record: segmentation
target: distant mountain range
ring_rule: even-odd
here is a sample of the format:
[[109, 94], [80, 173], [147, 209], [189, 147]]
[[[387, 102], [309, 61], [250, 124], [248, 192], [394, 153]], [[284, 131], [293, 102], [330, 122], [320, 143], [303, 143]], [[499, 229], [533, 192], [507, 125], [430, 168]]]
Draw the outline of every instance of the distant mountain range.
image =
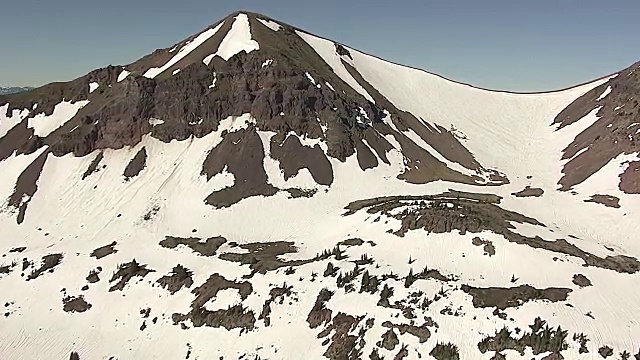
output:
[[0, 87], [0, 95], [1, 95], [13, 94], [27, 91], [34, 89], [33, 87]]

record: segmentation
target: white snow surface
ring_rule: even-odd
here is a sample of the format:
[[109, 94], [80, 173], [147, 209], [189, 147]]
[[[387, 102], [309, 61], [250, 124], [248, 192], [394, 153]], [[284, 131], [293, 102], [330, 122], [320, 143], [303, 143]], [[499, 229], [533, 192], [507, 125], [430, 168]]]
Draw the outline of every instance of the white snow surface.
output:
[[8, 103], [0, 106], [0, 138], [4, 136], [9, 130], [21, 122], [30, 113], [28, 109], [19, 110], [15, 109], [9, 114], [8, 111], [9, 105]]
[[261, 21], [261, 23], [274, 31], [277, 31], [281, 29], [281, 25], [276, 22], [269, 20], [258, 18], [257, 19], [260, 23]]
[[225, 22], [221, 22], [220, 24], [213, 28], [208, 29], [197, 36], [190, 42], [186, 44], [166, 63], [162, 67], [158, 68], [150, 68], [142, 75], [148, 78], [154, 78], [169, 68], [188, 55], [194, 50], [204, 43], [208, 39], [215, 35]]
[[252, 38], [248, 16], [246, 14], [240, 13], [234, 19], [233, 25], [221, 43], [215, 55], [217, 55], [224, 59], [225, 61], [242, 51], [249, 52], [259, 49], [259, 44], [254, 40]]
[[86, 100], [73, 102], [63, 101], [56, 105], [52, 114], [47, 116], [45, 113], [40, 113], [28, 119], [28, 127], [34, 129], [34, 134], [43, 137], [47, 136], [58, 128], [63, 125], [77, 114], [78, 111], [90, 102]]
[[120, 82], [124, 80], [130, 73], [130, 72], [123, 68], [119, 75], [118, 74], [117, 82]]
[[607, 86], [607, 87], [603, 93], [598, 97], [596, 101], [600, 101], [607, 97], [611, 92], [612, 91], [612, 87], [611, 86]]
[[89, 92], [92, 93], [100, 86], [97, 82], [93, 82], [89, 84]]

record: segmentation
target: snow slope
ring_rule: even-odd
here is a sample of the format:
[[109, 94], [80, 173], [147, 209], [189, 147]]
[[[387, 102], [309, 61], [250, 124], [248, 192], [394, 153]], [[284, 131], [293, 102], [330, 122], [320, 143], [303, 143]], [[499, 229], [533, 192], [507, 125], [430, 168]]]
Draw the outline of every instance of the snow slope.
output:
[[[136, 146], [98, 150], [84, 157], [48, 155], [22, 224], [16, 224], [16, 208], [9, 203], [24, 170], [49, 150], [48, 144], [32, 153], [12, 154], [0, 163], [0, 225], [5, 237], [0, 245], [0, 284], [11, 291], [0, 292], [7, 314], [0, 322], [0, 359], [61, 359], [76, 351], [81, 359], [207, 359], [211, 358], [322, 359], [326, 351], [341, 348], [346, 333], [359, 340], [350, 345], [362, 353], [354, 358], [368, 358], [372, 351], [390, 359], [407, 350], [406, 359], [435, 358], [429, 354], [439, 343], [455, 343], [461, 359], [491, 359], [493, 352], [480, 353], [478, 342], [505, 327], [527, 331], [537, 316], [568, 331], [564, 359], [597, 359], [602, 346], [635, 354], [640, 346], [640, 280], [638, 273], [622, 273], [600, 266], [585, 266], [581, 257], [513, 241], [506, 231], [461, 232], [447, 216], [433, 221], [447, 223], [452, 230], [438, 234], [418, 227], [398, 236], [403, 217], [422, 206], [405, 199], [385, 214], [369, 207], [346, 216], [346, 205], [360, 200], [403, 195], [436, 195], [452, 190], [501, 196], [499, 207], [540, 221], [544, 226], [511, 220], [512, 232], [551, 243], [562, 239], [596, 258], [619, 255], [640, 259], [640, 244], [634, 239], [640, 228], [640, 198], [619, 191], [616, 180], [628, 161], [637, 160], [638, 153], [620, 156], [570, 192], [558, 191], [564, 147], [598, 120], [598, 107], [573, 124], [560, 128], [551, 125], [557, 114], [582, 95], [607, 82], [606, 78], [567, 90], [536, 94], [518, 94], [483, 90], [450, 81], [429, 73], [393, 64], [349, 48], [350, 58], [336, 54], [334, 42], [300, 31], [295, 32], [318, 53], [339, 79], [372, 103], [373, 98], [346, 69], [343, 60], [354, 67], [369, 84], [401, 111], [407, 111], [426, 124], [453, 130], [479, 163], [509, 175], [509, 184], [487, 187], [440, 181], [417, 185], [397, 179], [407, 166], [400, 142], [392, 134], [384, 137], [393, 146], [386, 165], [367, 140], [362, 140], [380, 165], [361, 171], [357, 151], [343, 162], [328, 156], [334, 180], [330, 186], [318, 185], [306, 166], [286, 180], [282, 162], [272, 156], [274, 131], [262, 131], [252, 113], [217, 120], [217, 130], [203, 136], [165, 142], [146, 134]], [[225, 138], [257, 129], [268, 184], [280, 190], [273, 196], [252, 196], [219, 210], [204, 202], [211, 193], [233, 187], [239, 181], [228, 166], [208, 180], [202, 166], [211, 150], [225, 145]], [[555, 287], [570, 290], [565, 300], [532, 300], [500, 310], [478, 306], [463, 286], [506, 289], [523, 285], [543, 289]], [[217, 55], [227, 60], [240, 52], [262, 51], [259, 40], [252, 37], [248, 14], [239, 13], [216, 52], [204, 59], [205, 65]], [[27, 121], [35, 134], [44, 138], [73, 117], [89, 101], [59, 102], [51, 116], [36, 115]], [[197, 289], [211, 290], [222, 289], [202, 303], [202, 311], [223, 311], [241, 303], [244, 312], [206, 326], [207, 317], [178, 321], [198, 300]], [[413, 130], [400, 131], [402, 123], [386, 109], [383, 122], [452, 169], [471, 176], [471, 171], [448, 159]], [[152, 79], [191, 53], [220, 29], [222, 23], [182, 46], [164, 66], [150, 69], [143, 75]], [[183, 244], [171, 247], [160, 244], [167, 237], [208, 239], [219, 236], [227, 239], [211, 256]], [[192, 283], [171, 294], [156, 282], [180, 265], [192, 272]], [[134, 260], [153, 271], [127, 280], [122, 290], [112, 290], [119, 266]], [[9, 104], [0, 106], [0, 138], [29, 115], [29, 110], [7, 112]], [[362, 272], [351, 282], [353, 292], [342, 281], [357, 268], [381, 279], [377, 291], [365, 292]], [[327, 139], [305, 137], [288, 130], [283, 138], [297, 137], [304, 150], [316, 148], [328, 153]], [[621, 209], [583, 201], [597, 192], [619, 197]], [[44, 255], [63, 254], [60, 264], [32, 279]], [[287, 241], [297, 248], [270, 258], [259, 251]], [[75, 313], [65, 308], [67, 298], [81, 296], [92, 307]], [[528, 347], [522, 355], [512, 349], [501, 352], [508, 358], [542, 359], [551, 352], [535, 354]], [[135, 177], [122, 176], [144, 148], [145, 162]], [[430, 331], [425, 340], [392, 326], [412, 325]], [[406, 279], [426, 268], [441, 274], [407, 284]], [[589, 354], [581, 354], [573, 334], [587, 335]], [[318, 87], [323, 83], [335, 92], [327, 80], [303, 70], [301, 74]], [[542, 196], [515, 197], [526, 185], [543, 190]], [[238, 288], [207, 283], [213, 274], [222, 276]], [[114, 242], [115, 251], [102, 257], [92, 255], [96, 250]], [[378, 344], [391, 331], [400, 340], [393, 346]], [[269, 266], [283, 261], [288, 265], [253, 273], [252, 265]], [[394, 289], [387, 306], [381, 305], [383, 286]], [[452, 212], [459, 200], [450, 195], [443, 205]], [[573, 277], [579, 274], [589, 279], [591, 286], [579, 286]], [[334, 293], [323, 305], [318, 299], [324, 288]], [[360, 106], [362, 126], [375, 126]], [[317, 256], [338, 247], [344, 256]], [[276, 32], [283, 25], [257, 18]], [[242, 150], [247, 137], [234, 141], [232, 149]], [[150, 117], [149, 124], [158, 129], [166, 121]], [[363, 318], [355, 324], [340, 323], [350, 316]], [[250, 330], [236, 325], [239, 318], [251, 323]], [[90, 271], [98, 272], [99, 281], [88, 281]], [[131, 74], [123, 68], [117, 82]], [[331, 276], [328, 264], [340, 268]], [[478, 246], [476, 237], [493, 248]], [[597, 99], [606, 100], [610, 88]], [[290, 189], [304, 193], [296, 198]], [[331, 314], [317, 310], [320, 304]]]

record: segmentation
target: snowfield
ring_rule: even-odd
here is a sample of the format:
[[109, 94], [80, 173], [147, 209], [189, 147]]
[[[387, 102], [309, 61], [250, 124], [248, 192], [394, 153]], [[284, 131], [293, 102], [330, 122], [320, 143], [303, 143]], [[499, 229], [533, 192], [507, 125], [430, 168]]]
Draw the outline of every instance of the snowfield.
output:
[[[556, 359], [601, 359], [610, 347], [616, 360], [625, 350], [632, 356], [640, 351], [640, 243], [634, 238], [640, 229], [640, 197], [620, 190], [618, 179], [640, 152], [620, 154], [569, 192], [558, 189], [567, 163], [587, 152], [563, 159], [564, 150], [578, 136], [597, 124], [615, 93], [610, 86], [592, 96], [599, 105], [566, 127], [553, 124], [558, 114], [579, 98], [608, 83], [614, 76], [555, 93], [519, 94], [484, 90], [446, 80], [430, 73], [397, 65], [344, 46], [349, 55], [338, 54], [335, 43], [296, 29], [295, 33], [318, 54], [334, 77], [302, 69], [295, 83], [310, 82], [315, 94], [338, 96], [349, 86], [364, 101], [349, 103], [360, 122], [362, 146], [343, 161], [329, 155], [336, 127], [316, 112], [319, 127], [314, 137], [292, 130], [264, 130], [254, 111], [219, 119], [179, 119], [197, 129], [204, 121], [216, 121], [212, 131], [180, 140], [161, 141], [156, 134], [173, 130], [175, 119], [149, 117], [140, 122], [151, 129], [136, 145], [96, 149], [85, 156], [55, 155], [50, 135], [95, 100], [59, 101], [51, 115], [0, 103], [0, 286], [0, 305], [5, 306], [0, 323], [0, 359], [66, 359], [76, 353], [79, 359], [439, 359], [491, 359], [499, 353], [509, 359]], [[257, 21], [281, 35], [284, 24], [240, 12], [172, 50], [169, 62], [139, 73], [152, 80], [198, 49], [230, 20], [234, 22], [216, 50], [202, 61], [208, 66], [214, 57], [253, 56], [267, 50], [251, 27]], [[407, 143], [428, 154], [447, 169], [482, 179], [480, 184], [438, 180], [422, 183], [401, 180], [413, 157]], [[454, 160], [442, 145], [428, 142], [419, 132], [437, 132], [443, 139], [448, 130], [483, 168], [475, 171]], [[28, 130], [43, 139], [34, 151], [4, 151], [10, 131], [26, 121]], [[213, 193], [223, 198], [244, 185], [256, 192], [224, 207], [207, 203]], [[199, 90], [214, 92], [236, 80], [218, 69]], [[268, 55], [251, 63], [264, 73], [282, 64]], [[332, 182], [327, 186], [316, 181], [316, 167], [330, 167]], [[596, 193], [618, 198], [620, 207], [589, 201]], [[363, 102], [383, 107], [383, 119], [373, 119]], [[406, 124], [397, 113], [406, 112], [418, 119], [419, 131]], [[507, 175], [509, 183], [488, 186], [496, 172]], [[243, 173], [261, 165], [267, 183], [251, 184], [262, 172]], [[373, 139], [385, 139], [390, 148], [381, 156]], [[364, 152], [372, 155], [377, 165], [363, 169]], [[137, 75], [122, 68], [116, 82]], [[495, 335], [506, 327], [512, 342]], [[280, 154], [290, 143], [298, 144], [295, 152]], [[116, 127], [97, 132], [103, 140]], [[90, 83], [90, 93], [107, 83]], [[321, 154], [328, 163], [310, 161]], [[211, 156], [217, 148], [227, 152]]]

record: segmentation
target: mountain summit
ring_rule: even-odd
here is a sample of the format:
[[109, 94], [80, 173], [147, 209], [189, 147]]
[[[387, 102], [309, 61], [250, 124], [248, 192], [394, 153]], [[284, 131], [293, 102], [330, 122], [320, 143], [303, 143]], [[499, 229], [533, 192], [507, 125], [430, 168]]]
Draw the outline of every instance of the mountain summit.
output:
[[50, 84], [24, 93], [0, 96], [0, 225], [6, 236], [0, 248], [0, 284], [11, 291], [0, 294], [5, 311], [0, 358], [144, 359], [247, 358], [412, 359], [541, 358], [552, 359], [635, 354], [640, 347], [638, 305], [640, 245], [635, 241], [640, 215], [639, 104], [640, 64], [592, 82], [556, 92], [524, 94], [484, 90], [390, 62], [258, 14], [239, 11], [171, 47], [157, 50], [134, 63], [98, 69], [70, 82]]

